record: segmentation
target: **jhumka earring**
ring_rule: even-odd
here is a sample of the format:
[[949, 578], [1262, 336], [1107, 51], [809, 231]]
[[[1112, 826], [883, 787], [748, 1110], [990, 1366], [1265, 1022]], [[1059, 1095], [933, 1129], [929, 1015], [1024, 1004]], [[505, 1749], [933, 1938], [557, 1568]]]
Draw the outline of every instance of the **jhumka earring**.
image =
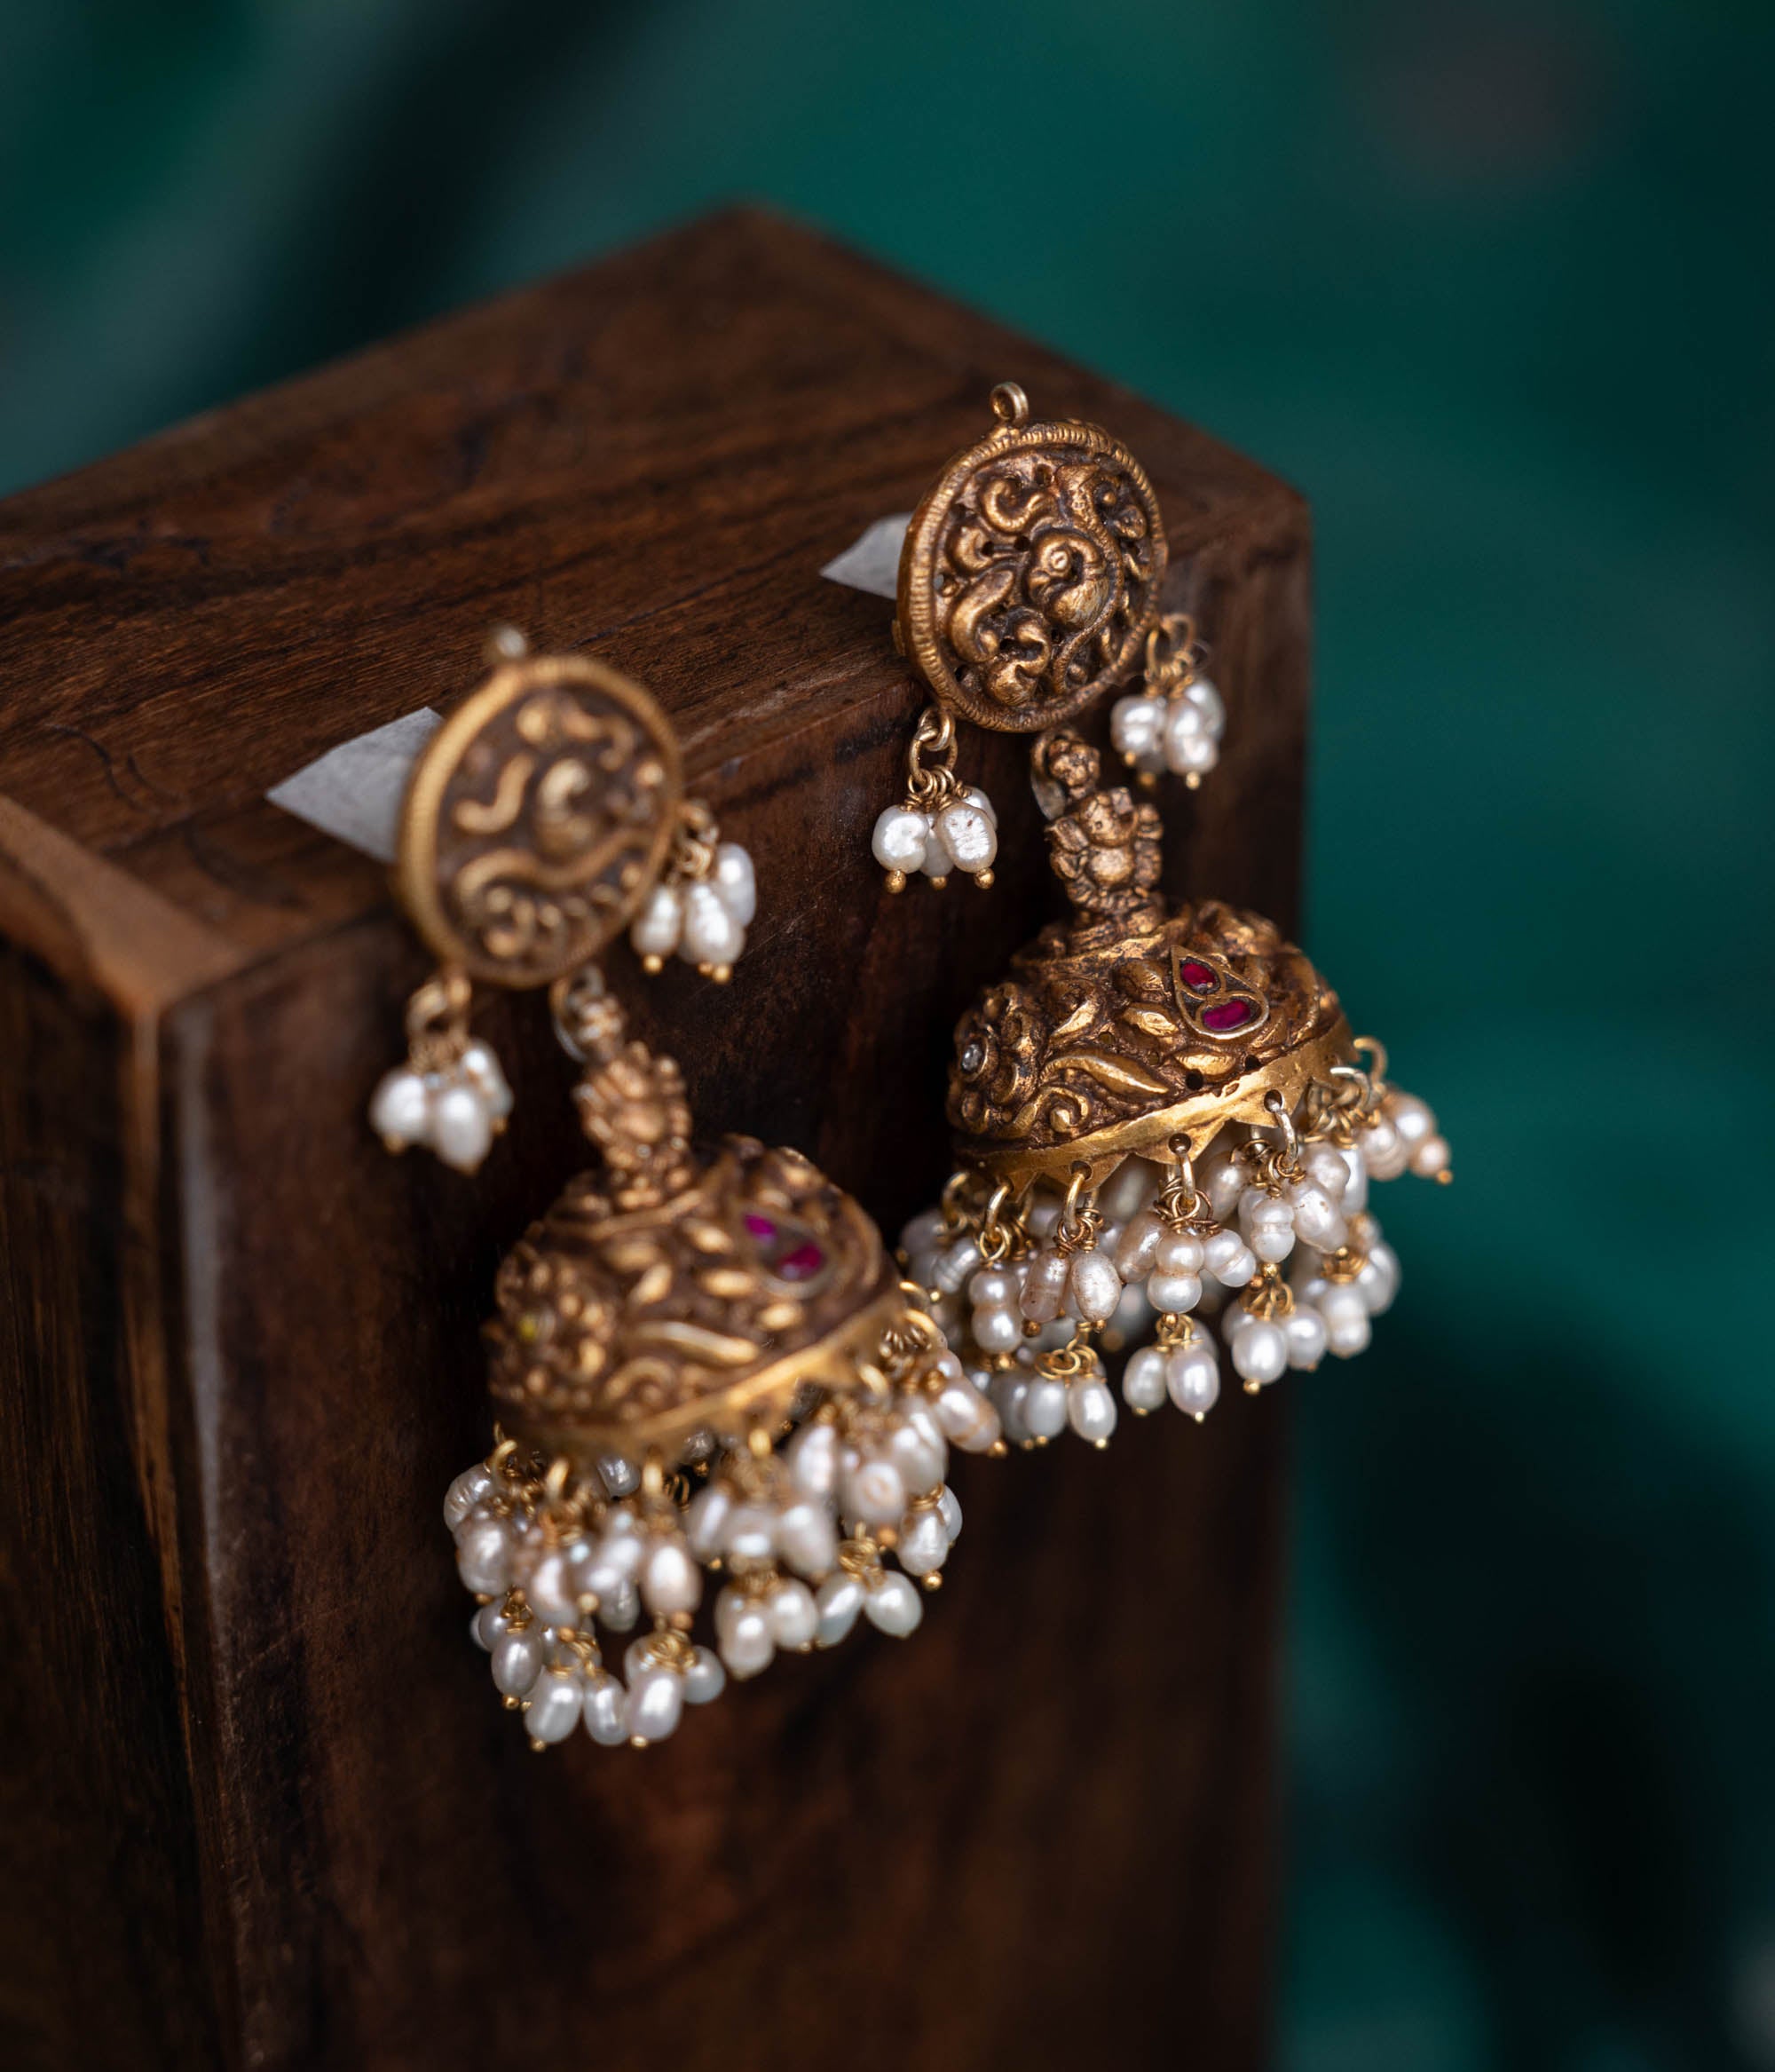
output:
[[[1165, 535], [1151, 484], [1127, 450], [1096, 426], [1030, 423], [1023, 391], [1006, 384], [992, 397], [1000, 429], [951, 462], [912, 518], [901, 562], [896, 636], [933, 693], [946, 741], [956, 716], [993, 729], [1036, 733], [1031, 772], [1069, 919], [1048, 926], [958, 1028], [947, 1109], [959, 1164], [938, 1206], [912, 1220], [901, 1241], [910, 1275], [932, 1290], [938, 1320], [1014, 1442], [1041, 1444], [1067, 1428], [1104, 1445], [1118, 1416], [1101, 1356], [1138, 1343], [1121, 1376], [1124, 1401], [1142, 1414], [1171, 1400], [1200, 1420], [1220, 1393], [1220, 1343], [1248, 1390], [1364, 1347], [1399, 1286], [1399, 1263], [1368, 1206], [1369, 1182], [1411, 1171], [1447, 1181], [1449, 1152], [1426, 1105], [1389, 1086], [1380, 1047], [1353, 1035], [1330, 986], [1269, 921], [1211, 899], [1169, 906], [1159, 892], [1161, 819], [1144, 792], [1164, 768], [1195, 784], [1217, 761], [1225, 714], [1189, 620], [1160, 614]], [[1134, 789], [1105, 780], [1100, 752], [1065, 724], [1114, 691], [1111, 738], [1138, 780]], [[877, 825], [877, 858], [903, 871], [911, 852], [911, 798]]]
[[[886, 1633], [910, 1633], [961, 1526], [945, 1477], [949, 1443], [984, 1451], [998, 1440], [998, 1418], [967, 1382], [861, 1208], [798, 1153], [735, 1135], [698, 1150], [678, 1066], [634, 1039], [596, 961], [626, 925], [647, 962], [681, 947], [719, 977], [739, 953], [753, 906], [751, 864], [682, 787], [677, 744], [646, 692], [600, 662], [573, 656], [532, 657], [508, 634], [492, 674], [445, 723], [414, 767], [403, 812], [396, 880], [406, 907], [443, 969], [414, 995], [409, 1062], [376, 1090], [370, 1119], [391, 1146], [422, 1142], [463, 1169], [477, 1164], [511, 1099], [490, 1051], [468, 1033], [471, 985], [548, 991], [557, 1036], [582, 1069], [572, 1099], [603, 1167], [577, 1178], [501, 1264], [488, 1341], [496, 1426], [492, 1452], [451, 1483], [444, 1510], [495, 1686], [540, 1748], [585, 1725], [595, 1742], [650, 1744], [673, 1733], [683, 1709], [766, 1667], [776, 1651], [836, 1644], [862, 1616]], [[707, 1568], [724, 1571], [709, 1648], [692, 1638]], [[608, 1634], [633, 1634], [617, 1674], [602, 1659]]]

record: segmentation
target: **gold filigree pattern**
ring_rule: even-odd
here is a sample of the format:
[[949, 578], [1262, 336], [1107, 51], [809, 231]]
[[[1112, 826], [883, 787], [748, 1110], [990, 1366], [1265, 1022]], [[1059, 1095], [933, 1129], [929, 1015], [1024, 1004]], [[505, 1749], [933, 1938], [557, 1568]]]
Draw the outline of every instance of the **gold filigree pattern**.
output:
[[988, 439], [953, 458], [912, 517], [900, 567], [897, 632], [900, 644], [942, 703], [985, 727], [1031, 732], [1061, 722], [1135, 668], [1148, 632], [1156, 621], [1167, 549], [1156, 500], [1143, 470], [1123, 446], [1097, 427], [1079, 423], [1025, 423], [1021, 391], [1003, 391], [1016, 400], [1000, 410], [1011, 419]]
[[1266, 1122], [1264, 1095], [1280, 1087], [1291, 1108], [1308, 1084], [1354, 1054], [1337, 999], [1303, 953], [1263, 918], [1212, 900], [1186, 903], [1173, 913], [1155, 904], [1132, 924], [1082, 912], [1071, 924], [1054, 924], [1014, 960], [1012, 979], [989, 992], [958, 1024], [948, 1111], [962, 1155], [1019, 1185], [1038, 1174], [1064, 1177], [1077, 1160], [1107, 1171], [1130, 1152], [1160, 1156], [1170, 1135], [1185, 1134], [1197, 1156], [1228, 1121]]
[[489, 1325], [492, 1395], [509, 1429], [548, 1451], [588, 1457], [615, 1450], [633, 1458], [650, 1445], [670, 1451], [699, 1428], [737, 1438], [754, 1415], [784, 1412], [803, 1382], [855, 1383], [855, 1361], [875, 1358], [882, 1332], [904, 1306], [877, 1231], [858, 1206], [798, 1153], [735, 1136], [691, 1167], [680, 1191], [624, 1213], [603, 1175], [580, 1177], [503, 1261], [497, 1283], [498, 1317]]
[[1306, 960], [1269, 921], [1217, 902], [1198, 902], [1170, 913], [1156, 890], [1162, 864], [1157, 811], [1123, 787], [1101, 786], [1100, 754], [1070, 730], [1058, 729], [1036, 747], [1034, 780], [1048, 812], [1051, 864], [1075, 911], [1071, 923], [1053, 926], [1014, 961], [1012, 980], [991, 990], [959, 1024], [948, 1114], [965, 1153], [1006, 1172], [1066, 1174], [1076, 1159], [1135, 1151], [1158, 1151], [1180, 1129], [1198, 1153], [1228, 1119], [1264, 1120], [1263, 1095], [1280, 1085], [1293, 1101], [1315, 1072], [1342, 1059], [1349, 1040], [1336, 998]]
[[544, 985], [587, 962], [627, 923], [665, 861], [682, 793], [678, 755], [671, 731], [648, 695], [611, 668], [587, 658], [549, 655], [510, 663], [498, 668], [444, 724], [416, 766], [403, 817], [398, 873], [400, 891], [422, 933], [441, 959], [478, 978], [514, 987]]

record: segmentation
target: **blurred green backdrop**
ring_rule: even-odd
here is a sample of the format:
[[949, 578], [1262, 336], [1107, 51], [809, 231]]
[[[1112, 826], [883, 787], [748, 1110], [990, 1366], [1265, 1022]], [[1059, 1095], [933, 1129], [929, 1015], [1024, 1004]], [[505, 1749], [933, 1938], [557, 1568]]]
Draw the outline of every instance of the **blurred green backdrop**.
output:
[[742, 193], [776, 200], [1124, 379], [1262, 457], [1311, 493], [1320, 529], [1321, 639], [1308, 939], [1359, 1017], [1385, 1026], [1401, 1078], [1434, 1100], [1456, 1143], [1460, 1185], [1394, 1201], [1408, 1288], [1370, 1356], [1303, 1386], [1290, 1704], [1290, 1907], [1280, 2051], [1286, 2072], [1775, 2068], [1775, 1414], [1768, 1289], [1771, 681], [1771, 10], [1716, 0], [1437, 8], [1404, 0], [1105, 0], [969, 9], [942, 0], [839, 9], [810, 0], [16, 0], [0, 13], [0, 483], [14, 487], [373, 336]]

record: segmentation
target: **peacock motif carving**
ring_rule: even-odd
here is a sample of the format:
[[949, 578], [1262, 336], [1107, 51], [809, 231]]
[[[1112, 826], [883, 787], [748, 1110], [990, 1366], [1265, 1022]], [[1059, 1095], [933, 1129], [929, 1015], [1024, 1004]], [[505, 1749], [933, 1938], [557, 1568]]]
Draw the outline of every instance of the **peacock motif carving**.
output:
[[1007, 406], [1008, 420], [990, 439], [954, 458], [913, 516], [901, 562], [899, 641], [942, 702], [989, 728], [1037, 732], [1065, 719], [1127, 673], [1157, 616], [1166, 549], [1156, 502], [1144, 472], [1124, 447], [1095, 427], [1077, 423], [1028, 424], [1015, 413], [1027, 405]]
[[559, 655], [501, 669], [447, 720], [417, 771], [404, 818], [399, 869], [403, 895], [438, 956], [476, 978], [519, 986], [544, 984], [588, 961], [629, 919], [642, 889], [658, 877], [672, 839], [682, 790], [676, 745], [656, 708], [615, 672], [587, 658]]

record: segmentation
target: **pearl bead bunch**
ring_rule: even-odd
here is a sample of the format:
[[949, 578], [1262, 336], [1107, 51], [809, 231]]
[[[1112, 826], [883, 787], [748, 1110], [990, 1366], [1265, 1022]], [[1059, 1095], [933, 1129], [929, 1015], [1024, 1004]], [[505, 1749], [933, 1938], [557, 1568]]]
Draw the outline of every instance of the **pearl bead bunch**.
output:
[[1393, 1178], [1407, 1171], [1445, 1184], [1453, 1180], [1450, 1149], [1429, 1105], [1416, 1097], [1388, 1088], [1373, 1116], [1358, 1129], [1354, 1141], [1369, 1176], [1379, 1181]]
[[875, 824], [872, 843], [873, 857], [888, 872], [890, 889], [899, 891], [911, 876], [921, 872], [940, 890], [952, 872], [960, 871], [984, 887], [991, 885], [998, 843], [996, 811], [983, 789], [966, 786], [934, 811], [910, 801], [884, 810]]
[[1166, 616], [1148, 637], [1145, 689], [1115, 702], [1110, 713], [1111, 742], [1127, 764], [1148, 781], [1164, 770], [1181, 777], [1192, 789], [1218, 764], [1226, 723], [1225, 705], [1214, 683], [1199, 673], [1204, 652], [1196, 642], [1193, 621], [1182, 613]]
[[[912, 876], [922, 874], [939, 890], [956, 870], [973, 877], [982, 889], [991, 886], [998, 846], [997, 811], [982, 789], [960, 784], [955, 774], [956, 747], [953, 723], [948, 715], [931, 709], [921, 716], [909, 752], [907, 789], [901, 802], [884, 810], [876, 821], [871, 840], [873, 857], [888, 874], [888, 890], [899, 893]], [[927, 753], [936, 759], [927, 764]]]
[[1218, 764], [1226, 722], [1224, 702], [1213, 683], [1203, 676], [1162, 695], [1148, 692], [1119, 699], [1111, 708], [1110, 739], [1129, 767], [1146, 774], [1168, 771], [1193, 787]]
[[513, 1096], [495, 1053], [483, 1040], [468, 1040], [453, 1058], [422, 1067], [410, 1063], [384, 1075], [372, 1098], [368, 1119], [388, 1150], [398, 1152], [415, 1145], [426, 1149], [455, 1170], [470, 1174], [478, 1168], [512, 1111]]
[[716, 1601], [714, 1617], [720, 1657], [736, 1680], [760, 1674], [778, 1651], [830, 1647], [846, 1637], [861, 1612], [880, 1631], [902, 1636], [917, 1627], [923, 1611], [906, 1574], [888, 1570], [880, 1558], [884, 1548], [895, 1549], [902, 1569], [924, 1579], [941, 1569], [954, 1535], [945, 1529], [939, 1543], [929, 1530], [930, 1517], [959, 1529], [959, 1506], [943, 1481], [948, 1453], [924, 1394], [893, 1396], [886, 1410], [865, 1409], [849, 1400], [828, 1405], [799, 1429], [780, 1455], [761, 1449], [730, 1459], [690, 1504], [686, 1524], [697, 1556], [731, 1576]]
[[[471, 1174], [479, 1167], [513, 1110], [513, 1095], [493, 1049], [467, 1029], [473, 989], [465, 975], [457, 970], [439, 972], [414, 993], [407, 1008], [408, 1059], [381, 1079], [369, 1103], [369, 1121], [390, 1152], [422, 1145], [455, 1170]], [[630, 929], [632, 944], [649, 972], [658, 972], [674, 952], [719, 984], [730, 978], [756, 908], [755, 875], [749, 854], [739, 843], [721, 841], [714, 819], [702, 801], [682, 801], [666, 873], [648, 894]], [[557, 1020], [557, 1035], [572, 1056], [584, 1057], [567, 1029]]]
[[1091, 1201], [1077, 1184], [1065, 1199], [1039, 1186], [1007, 1216], [1002, 1194], [982, 1204], [980, 1187], [958, 1175], [942, 1206], [914, 1217], [901, 1235], [906, 1272], [931, 1292], [934, 1317], [957, 1349], [956, 1363], [997, 1416], [1009, 1443], [1040, 1446], [1069, 1428], [1101, 1446], [1116, 1425], [1100, 1355], [1136, 1345], [1122, 1372], [1122, 1401], [1138, 1415], [1172, 1403], [1199, 1421], [1220, 1395], [1222, 1348], [1247, 1390], [1367, 1347], [1373, 1318], [1392, 1303], [1399, 1287], [1400, 1262], [1367, 1206], [1370, 1147], [1382, 1149], [1387, 1177], [1410, 1168], [1440, 1177], [1448, 1172], [1448, 1150], [1425, 1105], [1366, 1074], [1352, 1074], [1360, 1086], [1309, 1103], [1314, 1135], [1303, 1138], [1277, 1110], [1277, 1127], [1223, 1139], [1197, 1173], [1183, 1159], [1166, 1167], [1129, 1158]]
[[[674, 1732], [685, 1705], [712, 1701], [727, 1682], [757, 1676], [778, 1653], [838, 1645], [862, 1618], [884, 1634], [909, 1635], [924, 1616], [919, 1587], [934, 1589], [962, 1526], [959, 1503], [945, 1480], [951, 1435], [971, 1451], [1002, 1451], [997, 1418], [927, 1325], [913, 1321], [888, 1333], [873, 1396], [810, 1396], [808, 1416], [780, 1450], [762, 1424], [730, 1447], [709, 1435], [684, 1449], [707, 1474], [667, 1477], [656, 1458], [637, 1467], [615, 1455], [588, 1472], [525, 1455], [508, 1439], [452, 1483], [444, 1505], [462, 1582], [480, 1601], [471, 1632], [490, 1657], [494, 1685], [540, 1747], [566, 1737], [580, 1720], [595, 1741], [646, 1745]], [[690, 1639], [705, 1596], [705, 1570], [724, 1577], [713, 1609], [714, 1647]], [[628, 1645], [619, 1676], [604, 1665], [599, 1633], [631, 1634], [645, 1616], [652, 1625]]]
[[746, 946], [746, 931], [756, 912], [755, 874], [748, 852], [738, 842], [721, 842], [714, 845], [706, 874], [699, 877], [666, 877], [654, 886], [630, 929], [630, 942], [647, 971], [656, 974], [674, 953], [717, 982], [725, 982]]

